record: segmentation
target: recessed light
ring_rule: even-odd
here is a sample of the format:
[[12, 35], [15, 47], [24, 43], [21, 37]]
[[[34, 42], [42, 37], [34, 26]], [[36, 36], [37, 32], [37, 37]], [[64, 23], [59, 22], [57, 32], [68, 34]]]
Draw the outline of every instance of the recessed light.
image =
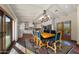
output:
[[68, 8], [68, 5], [65, 5], [65, 8]]

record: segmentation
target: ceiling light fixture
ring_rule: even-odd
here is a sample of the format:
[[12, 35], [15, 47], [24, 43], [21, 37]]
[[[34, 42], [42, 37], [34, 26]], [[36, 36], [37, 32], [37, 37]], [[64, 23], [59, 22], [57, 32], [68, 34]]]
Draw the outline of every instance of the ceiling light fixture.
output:
[[47, 15], [47, 11], [45, 10], [43, 10], [43, 16], [39, 19], [41, 19], [41, 22], [45, 22], [49, 20], [51, 18], [49, 17], [51, 16]]

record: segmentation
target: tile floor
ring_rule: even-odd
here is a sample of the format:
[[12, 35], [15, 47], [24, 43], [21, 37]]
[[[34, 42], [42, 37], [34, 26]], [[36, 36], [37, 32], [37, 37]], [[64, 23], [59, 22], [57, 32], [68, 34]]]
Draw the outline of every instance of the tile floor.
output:
[[[20, 40], [17, 42], [16, 43], [12, 49], [11, 48], [10, 54], [36, 54], [34, 52], [29, 49], [26, 48], [25, 44], [25, 40]], [[72, 46], [74, 47], [66, 54], [78, 54], [79, 52], [79, 47], [77, 46], [76, 45], [74, 42], [65, 41], [61, 42], [65, 44], [63, 45], [67, 45]]]

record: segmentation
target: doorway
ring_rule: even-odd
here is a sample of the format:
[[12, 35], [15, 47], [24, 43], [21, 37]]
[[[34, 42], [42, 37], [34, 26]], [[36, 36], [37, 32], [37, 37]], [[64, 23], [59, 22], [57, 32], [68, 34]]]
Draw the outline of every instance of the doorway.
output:
[[61, 31], [62, 33], [62, 39], [67, 40], [71, 40], [71, 21], [67, 21], [63, 22], [57, 23], [57, 31]]
[[62, 35], [61, 38], [63, 41], [64, 38], [64, 34], [63, 36], [64, 32], [64, 29], [63, 31], [64, 27], [63, 22], [59, 22], [61, 23], [57, 23], [57, 31], [61, 31]]
[[5, 46], [6, 50], [10, 47], [11, 43], [11, 29], [12, 25], [11, 27], [11, 21], [10, 17], [6, 16], [5, 17], [5, 33], [6, 31], [5, 38]]
[[1, 33], [3, 32], [2, 29], [2, 21], [3, 17], [3, 13], [0, 9], [0, 54], [2, 51], [2, 45], [3, 47], [2, 42], [3, 41], [2, 38], [3, 34]]
[[4, 53], [9, 52], [7, 50], [9, 49], [12, 43], [12, 27], [13, 21], [9, 16], [8, 17], [6, 13], [0, 10], [0, 53]]

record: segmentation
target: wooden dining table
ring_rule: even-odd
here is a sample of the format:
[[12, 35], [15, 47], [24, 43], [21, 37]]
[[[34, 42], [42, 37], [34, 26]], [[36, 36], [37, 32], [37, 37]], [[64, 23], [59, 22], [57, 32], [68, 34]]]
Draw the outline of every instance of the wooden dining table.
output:
[[42, 32], [41, 35], [43, 38], [49, 38], [55, 36], [55, 34], [48, 33]]

